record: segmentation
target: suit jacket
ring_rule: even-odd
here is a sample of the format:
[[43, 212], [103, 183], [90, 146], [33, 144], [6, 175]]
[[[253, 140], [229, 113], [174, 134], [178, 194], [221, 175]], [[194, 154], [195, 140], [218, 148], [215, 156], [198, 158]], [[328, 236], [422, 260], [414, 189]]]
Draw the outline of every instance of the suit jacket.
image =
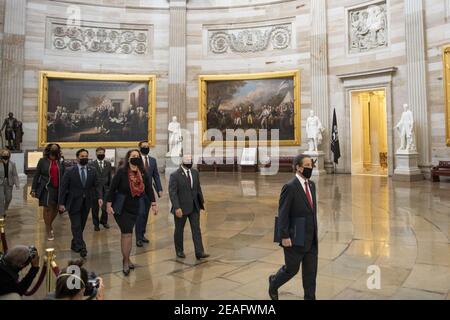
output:
[[190, 170], [191, 174], [191, 178], [193, 181], [193, 188], [189, 185], [187, 177], [182, 168], [180, 167], [179, 169], [171, 174], [169, 182], [169, 196], [172, 204], [171, 213], [174, 214], [176, 210], [181, 208], [184, 214], [186, 215], [191, 213], [195, 210], [199, 211], [204, 209], [204, 200], [200, 183], [198, 170], [192, 169]]
[[282, 189], [279, 202], [278, 222], [278, 226], [280, 230], [281, 239], [294, 238], [295, 226], [296, 219], [300, 218], [305, 220], [305, 226], [304, 230], [297, 230], [297, 232], [304, 232], [305, 245], [301, 247], [297, 247], [307, 251], [313, 243], [318, 244], [317, 233], [317, 214], [316, 210], [317, 206], [316, 197], [316, 190], [314, 182], [309, 181], [309, 187], [313, 201], [314, 210], [310, 205], [305, 192], [298, 178], [295, 175]]
[[[36, 193], [38, 198], [43, 202], [48, 203], [48, 199], [45, 191], [50, 183], [50, 167], [51, 161], [47, 158], [41, 158], [37, 165], [35, 174], [33, 178], [32, 187], [32, 191]], [[65, 167], [62, 162], [58, 161], [59, 173], [59, 185], [61, 185], [65, 171]]]
[[[155, 183], [157, 193], [163, 190], [157, 165], [157, 161], [154, 157], [148, 156], [149, 163], [149, 167], [146, 171], [147, 176], [149, 179], [150, 184], [153, 188], [153, 180]], [[143, 159], [143, 163], [145, 166], [145, 163]]]
[[[20, 185], [16, 167], [15, 163], [13, 161], [9, 160], [8, 169], [8, 175], [9, 179], [8, 180], [8, 186], [12, 187], [15, 185], [18, 187]], [[0, 161], [0, 185], [4, 185], [5, 183], [5, 173], [4, 166], [2, 161]]]
[[110, 162], [105, 160], [103, 162], [103, 170], [101, 169], [99, 164], [97, 160], [93, 160], [89, 165], [95, 170], [98, 177], [100, 181], [99, 180], [100, 187], [102, 191], [102, 195], [105, 196], [108, 194], [112, 179], [112, 166]]
[[60, 189], [59, 205], [64, 205], [69, 213], [70, 214], [78, 212], [81, 208], [82, 200], [86, 198], [86, 204], [88, 211], [92, 206], [92, 202], [103, 197], [100, 184], [100, 180], [94, 168], [87, 166], [87, 177], [85, 187], [82, 184], [78, 166], [72, 166], [64, 175]]

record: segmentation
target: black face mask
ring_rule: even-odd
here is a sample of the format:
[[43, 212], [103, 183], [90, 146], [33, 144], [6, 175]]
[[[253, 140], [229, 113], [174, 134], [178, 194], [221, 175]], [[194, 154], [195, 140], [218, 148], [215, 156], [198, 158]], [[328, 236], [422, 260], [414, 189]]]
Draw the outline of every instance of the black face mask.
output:
[[59, 152], [58, 150], [51, 150], [49, 154], [51, 154], [49, 155], [55, 158], [58, 158], [60, 153]]
[[139, 158], [130, 158], [129, 162], [131, 162], [129, 163], [135, 166], [138, 166], [142, 164], [142, 160], [139, 156]]
[[97, 159], [101, 161], [103, 161], [105, 159], [105, 155], [103, 154], [99, 154], [98, 156], [97, 154]]
[[313, 169], [312, 168], [308, 168], [304, 167], [303, 169], [303, 173], [302, 174], [306, 179], [310, 179], [312, 175], [313, 171]]
[[80, 158], [79, 161], [80, 165], [83, 166], [87, 165], [89, 161], [89, 159], [87, 158]]
[[3, 161], [4, 159], [5, 161], [9, 160], [10, 157], [8, 156], [3, 156], [1, 157]]
[[143, 155], [148, 155], [150, 151], [150, 149], [148, 148], [141, 148], [140, 150]]
[[193, 164], [191, 163], [183, 163], [183, 165], [185, 168], [190, 170], [191, 168], [192, 170]]

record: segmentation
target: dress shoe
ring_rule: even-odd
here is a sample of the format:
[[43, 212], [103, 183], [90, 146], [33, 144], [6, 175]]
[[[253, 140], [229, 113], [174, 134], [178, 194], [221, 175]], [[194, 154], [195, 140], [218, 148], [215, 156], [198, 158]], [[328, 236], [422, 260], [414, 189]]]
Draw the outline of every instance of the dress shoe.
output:
[[110, 226], [107, 222], [106, 224], [102, 224], [105, 229], [110, 229]]
[[196, 257], [198, 260], [205, 259], [209, 257], [210, 257], [210, 255], [205, 253], [204, 253], [200, 255], [196, 255]]
[[144, 236], [142, 240], [142, 242], [147, 244], [151, 242]]
[[142, 240], [138, 240], [136, 243], [136, 246], [139, 247], [143, 247], [143, 241]]
[[178, 252], [176, 253], [177, 257], [184, 259], [186, 258], [186, 254], [185, 256], [184, 252]]
[[124, 275], [127, 276], [129, 276], [131, 267], [130, 264], [126, 265], [125, 264], [123, 261], [123, 270], [122, 270]]
[[81, 249], [80, 251], [80, 255], [82, 258], [86, 258], [87, 254], [87, 250], [85, 249]]
[[273, 275], [272, 274], [269, 278], [269, 290], [268, 292], [271, 299], [272, 300], [279, 300], [278, 294], [278, 290], [274, 288], [272, 284], [274, 280], [275, 276]]
[[129, 265], [129, 269], [132, 270], [133, 270], [137, 267], [132, 263], [130, 261]]
[[94, 225], [94, 229], [96, 232], [100, 231], [100, 227], [96, 225], [95, 227]]
[[76, 253], [80, 253], [81, 251], [81, 249], [76, 249], [72, 247], [71, 250]]

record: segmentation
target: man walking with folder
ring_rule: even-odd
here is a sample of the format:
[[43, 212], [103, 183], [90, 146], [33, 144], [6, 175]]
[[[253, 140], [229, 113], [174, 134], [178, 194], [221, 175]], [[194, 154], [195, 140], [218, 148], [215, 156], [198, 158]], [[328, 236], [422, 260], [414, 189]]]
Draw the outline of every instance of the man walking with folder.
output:
[[315, 300], [318, 259], [317, 209], [315, 184], [310, 180], [313, 169], [313, 162], [310, 157], [303, 155], [299, 155], [293, 160], [293, 166], [297, 174], [282, 189], [279, 202], [279, 206], [278, 225], [275, 226], [278, 230], [280, 237], [280, 245], [284, 248], [285, 264], [275, 275], [271, 275], [269, 279], [269, 295], [272, 300], [278, 300], [278, 289], [294, 277], [298, 272], [302, 264], [302, 276], [305, 300]]

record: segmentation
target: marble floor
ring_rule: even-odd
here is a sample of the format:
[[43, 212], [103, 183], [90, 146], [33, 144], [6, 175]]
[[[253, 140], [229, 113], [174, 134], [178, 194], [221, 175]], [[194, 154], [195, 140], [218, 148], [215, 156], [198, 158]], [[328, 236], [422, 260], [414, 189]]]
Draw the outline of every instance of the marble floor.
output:
[[[449, 242], [450, 182], [433, 183], [425, 181], [412, 184], [393, 181], [383, 177], [332, 175], [315, 179], [318, 185], [319, 225], [319, 265], [317, 299], [450, 299], [450, 249]], [[186, 260], [176, 260], [173, 247], [173, 217], [168, 214], [169, 202], [167, 193], [159, 200], [160, 214], [149, 221], [151, 244], [143, 248], [133, 248], [132, 256], [138, 268], [126, 279], [121, 272], [120, 236], [117, 225], [111, 220], [112, 229], [94, 233], [92, 222], [88, 224], [85, 236], [89, 252], [86, 267], [104, 278], [107, 299], [267, 299], [267, 278], [283, 264], [282, 250], [273, 242], [273, 223], [277, 210], [278, 197], [283, 183], [290, 178], [291, 174], [282, 174], [272, 177], [264, 177], [256, 174], [202, 173], [201, 177], [207, 210], [201, 222], [205, 245], [212, 258], [201, 262], [196, 262], [188, 225], [185, 234]], [[56, 242], [46, 242], [43, 220], [36, 200], [29, 197], [30, 186], [15, 192], [6, 227], [9, 244], [33, 244], [41, 251], [49, 247], [56, 248], [58, 265], [64, 266], [69, 259], [79, 257], [70, 251], [70, 230], [68, 215], [59, 216], [55, 223]], [[298, 299], [302, 298], [301, 276], [297, 277], [280, 289], [280, 299]], [[366, 272], [370, 266], [377, 266], [381, 272], [381, 288], [369, 290], [366, 283], [371, 275]], [[42, 288], [34, 298], [44, 297], [45, 292]], [[167, 186], [167, 178], [162, 182]]]

